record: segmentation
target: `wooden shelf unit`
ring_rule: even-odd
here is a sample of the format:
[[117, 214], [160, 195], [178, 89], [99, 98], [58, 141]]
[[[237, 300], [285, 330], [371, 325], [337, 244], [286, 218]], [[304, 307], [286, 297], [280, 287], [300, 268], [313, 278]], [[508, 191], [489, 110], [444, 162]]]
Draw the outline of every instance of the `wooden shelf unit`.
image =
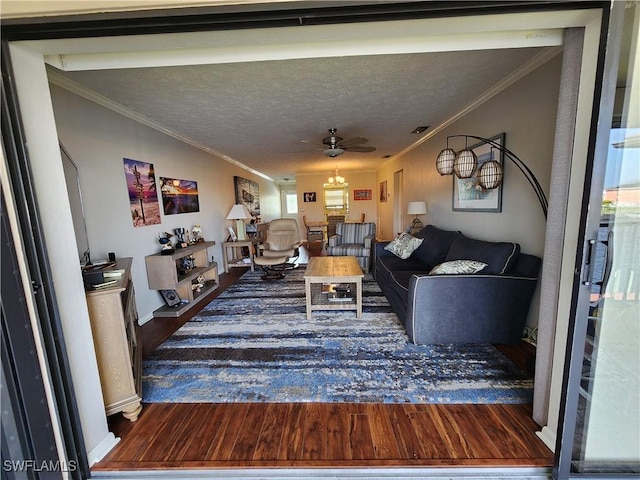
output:
[[[207, 241], [194, 244], [184, 248], [178, 249], [171, 255], [163, 255], [159, 253], [147, 256], [145, 258], [149, 288], [153, 290], [175, 290], [184, 302], [173, 307], [165, 305], [154, 311], [154, 316], [163, 317], [178, 317], [193, 307], [219, 286], [217, 263], [209, 261], [208, 248], [215, 245], [215, 241]], [[193, 258], [193, 268], [183, 275], [179, 274], [178, 262], [182, 262], [185, 258], [190, 256]], [[205, 286], [198, 292], [191, 288], [201, 274], [205, 279]]]
[[131, 279], [132, 258], [120, 258], [114, 267], [104, 269], [104, 273], [113, 270], [125, 270], [113, 286], [87, 291], [86, 298], [94, 343], [105, 407], [107, 415], [122, 412], [124, 416], [132, 422], [136, 421], [142, 409], [141, 388], [142, 374], [141, 370], [142, 346], [138, 342], [138, 320], [133, 283]]

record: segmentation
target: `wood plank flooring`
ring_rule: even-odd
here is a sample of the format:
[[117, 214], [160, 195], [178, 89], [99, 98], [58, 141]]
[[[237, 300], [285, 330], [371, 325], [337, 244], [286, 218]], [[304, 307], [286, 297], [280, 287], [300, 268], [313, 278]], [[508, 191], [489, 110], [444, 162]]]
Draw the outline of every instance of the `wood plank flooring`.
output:
[[[534, 433], [540, 428], [532, 421], [530, 405], [455, 405], [319, 403], [234, 403], [230, 404], [145, 404], [137, 422], [131, 423], [120, 415], [109, 416], [110, 430], [123, 440], [102, 460], [92, 467], [92, 471], [165, 470], [233, 468], [360, 467], [552, 467], [553, 454]], [[192, 316], [153, 319], [140, 328], [145, 357]], [[522, 368], [530, 369], [535, 352], [532, 346], [524, 343], [517, 347], [498, 347]], [[220, 275], [221, 286], [202, 305], [206, 304], [239, 278], [246, 269], [231, 269], [230, 273]], [[301, 260], [324, 252], [303, 249]]]
[[138, 421], [133, 423], [119, 416], [111, 426], [123, 439], [105, 459], [93, 467], [94, 471], [117, 470], [148, 470], [280, 467], [386, 467], [421, 466], [550, 467], [554, 457], [534, 433], [539, 428], [531, 419], [530, 407], [525, 405], [462, 405], [275, 403], [236, 403], [232, 404], [146, 404]]

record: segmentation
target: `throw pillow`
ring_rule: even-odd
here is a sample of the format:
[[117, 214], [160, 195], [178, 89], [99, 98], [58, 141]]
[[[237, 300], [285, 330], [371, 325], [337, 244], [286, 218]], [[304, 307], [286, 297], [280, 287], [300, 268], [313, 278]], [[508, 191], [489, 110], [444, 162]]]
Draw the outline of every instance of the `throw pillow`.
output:
[[471, 260], [456, 260], [454, 261], [449, 261], [441, 263], [432, 269], [429, 273], [429, 275], [458, 274], [473, 274], [478, 272], [485, 268], [488, 264]]
[[395, 239], [388, 244], [384, 248], [402, 259], [406, 259], [422, 244], [423, 240], [412, 236], [406, 233], [402, 233], [399, 237]]

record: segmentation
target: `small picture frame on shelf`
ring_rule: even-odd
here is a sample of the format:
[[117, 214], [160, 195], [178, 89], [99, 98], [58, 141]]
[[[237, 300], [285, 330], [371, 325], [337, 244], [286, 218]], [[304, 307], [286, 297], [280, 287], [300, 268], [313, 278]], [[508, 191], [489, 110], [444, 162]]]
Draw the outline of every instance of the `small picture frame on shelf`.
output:
[[237, 241], [237, 237], [235, 232], [232, 227], [228, 227], [229, 234], [228, 241]]
[[165, 302], [169, 307], [173, 307], [181, 303], [181, 299], [178, 294], [176, 290], [167, 289], [169, 290], [159, 290], [160, 293]]

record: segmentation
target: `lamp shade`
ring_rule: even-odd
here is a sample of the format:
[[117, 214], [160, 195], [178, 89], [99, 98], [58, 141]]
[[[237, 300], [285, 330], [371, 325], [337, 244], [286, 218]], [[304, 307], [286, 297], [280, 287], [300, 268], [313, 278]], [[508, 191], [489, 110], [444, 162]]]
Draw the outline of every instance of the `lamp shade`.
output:
[[241, 219], [243, 220], [252, 218], [251, 215], [245, 206], [241, 204], [235, 204], [225, 219], [232, 220], [237, 220]]
[[441, 151], [438, 156], [436, 162], [436, 169], [440, 175], [451, 175], [453, 172], [454, 162], [456, 155], [454, 150], [450, 148], [446, 148]]
[[455, 173], [458, 178], [469, 178], [473, 175], [476, 170], [478, 162], [476, 154], [470, 149], [465, 149], [460, 152], [455, 160], [453, 168]]
[[423, 215], [428, 213], [427, 210], [427, 206], [426, 202], [422, 201], [417, 201], [419, 202], [409, 202], [408, 205], [407, 214], [414, 215]]
[[503, 169], [499, 162], [492, 160], [484, 163], [481, 167], [478, 173], [478, 182], [480, 186], [486, 189], [492, 189], [496, 188], [501, 184], [503, 177]]

